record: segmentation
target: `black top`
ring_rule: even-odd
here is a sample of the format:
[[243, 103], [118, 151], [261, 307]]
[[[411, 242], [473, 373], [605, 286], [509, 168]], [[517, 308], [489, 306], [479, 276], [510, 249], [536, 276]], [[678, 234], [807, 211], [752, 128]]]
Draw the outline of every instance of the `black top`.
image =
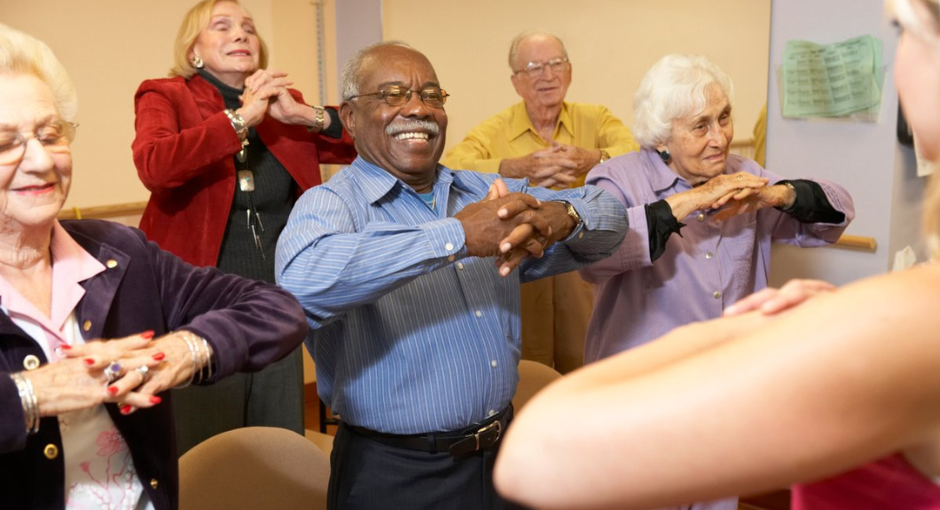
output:
[[[247, 169], [253, 173], [255, 191], [242, 191], [240, 184], [236, 184], [233, 200], [220, 250], [217, 267], [224, 272], [274, 283], [274, 262], [276, 242], [287, 221], [297, 196], [296, 184], [290, 174], [266, 147], [254, 129], [250, 128], [248, 134], [247, 159], [241, 163], [234, 155], [236, 171]], [[244, 91], [228, 86], [201, 68], [198, 73], [208, 82], [218, 89], [223, 98], [226, 108], [237, 109], [242, 105], [239, 97]], [[320, 134], [333, 138], [341, 138], [342, 126], [334, 109], [325, 109], [331, 118], [331, 127]], [[255, 230], [260, 240], [264, 252], [256, 246], [254, 235], [248, 221], [249, 212], [253, 215], [256, 210], [264, 230], [256, 223]], [[309, 171], [320, 171], [312, 167]]]

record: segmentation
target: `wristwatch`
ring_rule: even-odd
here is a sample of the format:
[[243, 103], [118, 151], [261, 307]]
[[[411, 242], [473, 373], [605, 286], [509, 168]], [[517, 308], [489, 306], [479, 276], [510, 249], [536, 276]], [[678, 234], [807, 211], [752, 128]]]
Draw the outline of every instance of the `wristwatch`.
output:
[[600, 155], [599, 161], [598, 164], [601, 164], [610, 159], [610, 155], [603, 149], [599, 149]]
[[563, 200], [557, 201], [565, 205], [567, 215], [575, 221], [575, 225], [574, 230], [576, 230], [582, 225], [583, 221], [576, 209], [571, 203]]

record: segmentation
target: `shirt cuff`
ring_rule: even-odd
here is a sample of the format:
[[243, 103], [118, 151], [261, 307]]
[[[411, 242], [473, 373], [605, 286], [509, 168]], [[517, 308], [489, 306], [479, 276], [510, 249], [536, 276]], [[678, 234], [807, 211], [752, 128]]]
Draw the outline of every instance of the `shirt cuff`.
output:
[[680, 229], [686, 225], [677, 220], [674, 215], [669, 204], [664, 200], [660, 200], [651, 204], [647, 204], [645, 207], [649, 239], [650, 261], [652, 262], [658, 259], [665, 251], [667, 241], [673, 232], [681, 236]]
[[343, 127], [337, 111], [332, 108], [324, 108], [325, 112], [330, 118], [330, 126], [326, 129], [320, 132], [321, 135], [327, 137], [335, 139], [341, 139]]
[[801, 223], [827, 223], [838, 224], [845, 221], [845, 215], [832, 207], [822, 187], [815, 181], [801, 179], [797, 180], [780, 180], [775, 185], [783, 185], [790, 184], [794, 190], [796, 197], [792, 205], [788, 207], [776, 207], [776, 209], [788, 214]]
[[464, 230], [459, 220], [452, 218], [441, 219], [419, 225], [425, 233], [433, 256], [440, 258], [446, 258], [450, 261], [465, 257], [467, 251], [465, 245], [466, 239]]

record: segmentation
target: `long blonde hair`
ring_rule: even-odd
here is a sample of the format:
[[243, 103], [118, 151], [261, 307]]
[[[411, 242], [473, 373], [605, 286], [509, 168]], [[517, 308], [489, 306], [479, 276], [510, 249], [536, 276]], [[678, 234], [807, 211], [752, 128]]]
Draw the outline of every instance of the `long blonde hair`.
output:
[[[191, 8], [184, 18], [177, 35], [174, 45], [174, 64], [169, 73], [170, 76], [180, 76], [188, 79], [194, 75], [197, 70], [192, 64], [189, 58], [189, 54], [196, 40], [201, 32], [208, 27], [212, 12], [216, 4], [223, 2], [229, 2], [241, 5], [237, 0], [203, 0]], [[268, 53], [266, 45], [260, 35], [257, 34], [260, 48], [259, 61], [259, 69], [267, 69]]]
[[[927, 41], [931, 41], [940, 53], [940, 0], [889, 0], [892, 4], [895, 16], [901, 26]], [[940, 260], [940, 174], [935, 173], [930, 177], [923, 204], [923, 230], [929, 254], [934, 260]], [[917, 16], [913, 8], [912, 2], [920, 2], [931, 17], [927, 24]]]

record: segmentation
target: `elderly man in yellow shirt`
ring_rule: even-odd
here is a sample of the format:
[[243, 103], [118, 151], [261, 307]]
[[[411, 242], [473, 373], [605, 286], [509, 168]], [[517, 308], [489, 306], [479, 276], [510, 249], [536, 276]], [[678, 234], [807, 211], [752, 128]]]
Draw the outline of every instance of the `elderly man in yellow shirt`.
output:
[[[516, 37], [510, 46], [509, 63], [512, 71], [511, 80], [522, 101], [486, 120], [472, 130], [465, 139], [449, 151], [442, 163], [449, 168], [491, 172], [512, 178], [528, 178], [533, 185], [558, 188], [582, 186], [587, 171], [608, 158], [636, 150], [638, 146], [628, 128], [604, 106], [564, 101], [572, 75], [572, 67], [563, 43], [558, 37], [543, 31], [527, 31]], [[582, 366], [584, 338], [592, 310], [593, 297], [591, 286], [573, 272], [522, 285], [522, 357], [543, 363], [565, 373]]]

